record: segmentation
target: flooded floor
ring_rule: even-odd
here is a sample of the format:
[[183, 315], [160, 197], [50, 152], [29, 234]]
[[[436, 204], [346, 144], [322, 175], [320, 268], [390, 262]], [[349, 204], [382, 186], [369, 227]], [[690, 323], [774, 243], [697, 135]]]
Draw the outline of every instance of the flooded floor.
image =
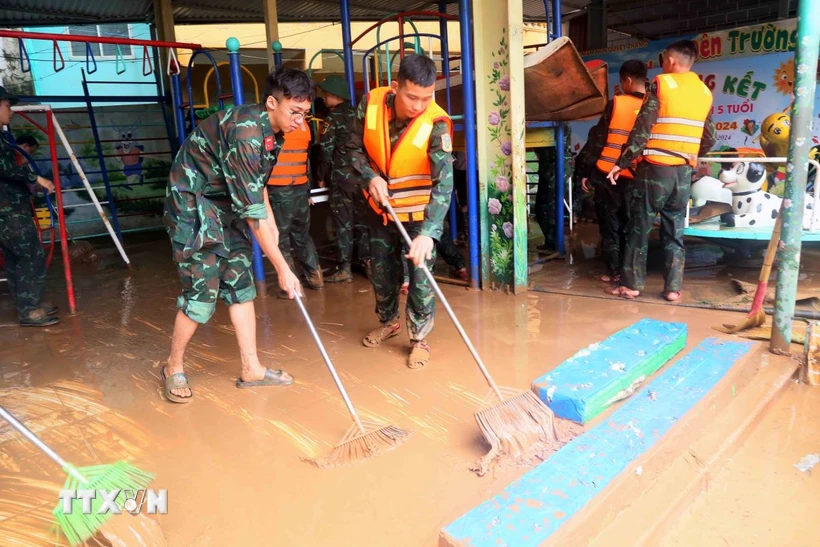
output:
[[[188, 350], [186, 365], [195, 396], [191, 405], [169, 404], [161, 395], [159, 370], [167, 355], [179, 286], [165, 238], [125, 241], [135, 270], [125, 270], [111, 249], [98, 249], [98, 262], [74, 268], [79, 313], [48, 329], [18, 329], [8, 295], [0, 296], [0, 402], [68, 461], [80, 467], [126, 460], [157, 475], [152, 487], [168, 489], [169, 513], [157, 518], [169, 545], [435, 546], [442, 526], [507, 485], [526, 469], [510, 468], [479, 478], [468, 468], [487, 451], [473, 417], [488, 389], [441, 306], [431, 342], [433, 357], [427, 369], [413, 371], [404, 366], [408, 349], [404, 332], [376, 351], [362, 347], [360, 340], [376, 323], [372, 290], [367, 280], [307, 293], [307, 308], [362, 418], [413, 430], [413, 438], [396, 450], [352, 467], [320, 470], [300, 460], [328, 453], [352, 423], [295, 304], [272, 297], [256, 300], [258, 347], [263, 364], [288, 371], [297, 378], [293, 387], [238, 390], [233, 384], [240, 369], [235, 338], [226, 308], [220, 304], [211, 322], [198, 330]], [[689, 323], [689, 348], [715, 333], [709, 327], [736, 320], [738, 314], [574, 296], [531, 293], [516, 297], [444, 286], [453, 307], [500, 385], [527, 389], [531, 381], [579, 350], [644, 317]], [[50, 513], [64, 478], [59, 468], [9, 428], [0, 424], [0, 538], [12, 538], [17, 546], [50, 544]], [[66, 308], [58, 258], [48, 281], [52, 298]]]
[[820, 466], [805, 472], [793, 467], [806, 456], [820, 453], [820, 428], [816, 422], [820, 410], [820, 389], [794, 383], [775, 402], [723, 470], [710, 481], [707, 492], [661, 543], [665, 547], [688, 546], [816, 546], [820, 537], [820, 521], [816, 516], [816, 502], [820, 497]]
[[[686, 261], [682, 299], [677, 305], [705, 307], [736, 308], [750, 306], [759, 275], [767, 242], [754, 242], [749, 246], [721, 247], [714, 242], [695, 238], [686, 238]], [[537, 291], [608, 298], [614, 298], [603, 293], [608, 286], [594, 278], [607, 272], [601, 256], [597, 223], [576, 223], [574, 234], [567, 241], [567, 251], [563, 259], [547, 260], [546, 255], [536, 253], [535, 244], [541, 240], [530, 240], [529, 279], [531, 288]], [[820, 243], [804, 244], [801, 260], [798, 295], [798, 309], [809, 313], [820, 314]], [[638, 299], [642, 301], [664, 303], [661, 293], [663, 289], [663, 252], [655, 229], [650, 240], [646, 287]], [[776, 276], [773, 270], [769, 285], [768, 307], [772, 305]], [[540, 236], [540, 231], [536, 226], [530, 232]]]

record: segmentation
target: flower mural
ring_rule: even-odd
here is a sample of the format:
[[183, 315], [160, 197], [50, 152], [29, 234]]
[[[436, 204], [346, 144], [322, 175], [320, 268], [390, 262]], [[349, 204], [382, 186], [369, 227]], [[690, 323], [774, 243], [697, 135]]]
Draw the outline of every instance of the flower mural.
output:
[[490, 166], [488, 190], [488, 204], [490, 230], [489, 247], [491, 274], [494, 284], [502, 286], [514, 284], [513, 255], [513, 238], [514, 234], [512, 188], [512, 164], [511, 160], [512, 144], [509, 139], [511, 132], [510, 122], [509, 97], [510, 82], [508, 68], [506, 30], [503, 30], [498, 49], [492, 55], [493, 59], [492, 70], [488, 78], [489, 95], [493, 99], [492, 110], [488, 116], [488, 125], [487, 130], [491, 141], [496, 146], [498, 151], [492, 159]]

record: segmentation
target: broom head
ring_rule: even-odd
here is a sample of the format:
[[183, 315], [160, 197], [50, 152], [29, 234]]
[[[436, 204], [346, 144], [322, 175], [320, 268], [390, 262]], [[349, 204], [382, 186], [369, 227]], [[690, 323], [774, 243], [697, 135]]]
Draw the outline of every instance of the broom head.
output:
[[410, 437], [411, 433], [395, 426], [363, 421], [364, 433], [355, 424], [348, 430], [339, 443], [327, 457], [321, 458], [303, 458], [303, 460], [313, 464], [320, 468], [330, 468], [353, 464], [387, 452], [402, 444]]
[[[116, 499], [118, 506], [122, 507], [126, 500], [126, 491], [134, 491], [146, 488], [155, 476], [124, 462], [118, 462], [114, 464], [93, 466], [75, 469], [71, 467], [65, 469], [68, 477], [63, 487], [64, 490], [102, 490], [106, 491], [121, 490]], [[91, 538], [114, 513], [97, 514], [104, 501], [101, 495], [97, 494], [96, 498], [91, 501], [91, 514], [82, 514], [83, 499], [72, 499], [71, 513], [63, 512], [62, 500], [53, 511], [53, 513], [61, 530], [72, 545], [78, 545]], [[84, 482], [78, 478], [78, 474], [87, 480]]]
[[491, 447], [490, 451], [480, 459], [472, 470], [481, 476], [497, 465], [505, 463], [527, 463], [536, 457], [543, 459], [550, 452], [554, 450], [560, 445], [552, 411], [531, 391], [512, 390], [508, 388], [499, 388], [506, 400], [480, 410], [475, 416], [479, 427], [484, 437]]

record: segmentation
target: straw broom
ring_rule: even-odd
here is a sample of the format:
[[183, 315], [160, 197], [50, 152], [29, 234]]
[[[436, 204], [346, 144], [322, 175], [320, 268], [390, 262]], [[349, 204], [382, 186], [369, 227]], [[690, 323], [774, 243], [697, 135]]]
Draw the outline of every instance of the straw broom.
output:
[[[511, 388], [499, 388], [493, 379], [427, 266], [422, 263], [420, 267], [424, 272], [446, 310], [491, 389], [490, 398], [496, 402], [478, 411], [475, 416], [478, 425], [484, 437], [491, 447], [490, 451], [478, 461], [473, 470], [483, 476], [491, 467], [507, 460], [517, 463], [525, 462], [534, 457], [540, 457], [554, 447], [559, 442], [553, 413], [531, 390], [518, 390]], [[383, 205], [388, 211], [407, 244], [411, 245], [412, 241], [391, 205], [387, 202]]]
[[311, 333], [354, 422], [331, 453], [325, 458], [303, 458], [303, 460], [322, 468], [331, 468], [356, 463], [392, 450], [406, 441], [411, 433], [395, 426], [363, 421], [359, 417], [312, 322], [300, 296], [296, 294], [295, 299], [307, 323]]
[[731, 334], [737, 333], [749, 329], [758, 327], [764, 324], [766, 320], [766, 314], [763, 306], [767, 290], [768, 282], [777, 249], [780, 239], [782, 220], [783, 205], [781, 204], [771, 238], [768, 244], [763, 265], [760, 272], [758, 283], [751, 309], [745, 321], [741, 324], [736, 326], [725, 324], [721, 327], [714, 327], [717, 331]]
[[[125, 462], [77, 468], [65, 461], [31, 431], [0, 405], [0, 416], [59, 465], [68, 476], [62, 490], [72, 490], [83, 489], [99, 491], [120, 491], [116, 499], [118, 507], [122, 507], [126, 500], [126, 491], [135, 491], [145, 489], [155, 476], [139, 469]], [[82, 514], [83, 499], [71, 500], [70, 511], [66, 510], [62, 502], [52, 512], [61, 530], [72, 545], [81, 544], [95, 535], [114, 513], [97, 514], [104, 501], [98, 494], [91, 502], [91, 514]]]

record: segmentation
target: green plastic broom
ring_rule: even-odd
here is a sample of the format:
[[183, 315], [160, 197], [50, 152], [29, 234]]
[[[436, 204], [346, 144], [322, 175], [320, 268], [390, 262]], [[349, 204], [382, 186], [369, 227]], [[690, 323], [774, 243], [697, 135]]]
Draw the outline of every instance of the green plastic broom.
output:
[[[139, 469], [125, 462], [79, 468], [68, 463], [4, 408], [0, 405], [0, 416], [59, 465], [68, 476], [62, 490], [74, 490], [82, 489], [100, 491], [120, 490], [116, 500], [118, 506], [122, 507], [126, 500], [126, 491], [136, 491], [146, 488], [153, 479], [154, 475]], [[99, 494], [91, 502], [91, 514], [84, 514], [82, 510], [83, 500], [75, 498], [71, 502], [71, 511], [64, 511], [62, 500], [52, 512], [61, 530], [72, 545], [78, 545], [91, 538], [114, 513], [97, 514], [104, 501]]]

